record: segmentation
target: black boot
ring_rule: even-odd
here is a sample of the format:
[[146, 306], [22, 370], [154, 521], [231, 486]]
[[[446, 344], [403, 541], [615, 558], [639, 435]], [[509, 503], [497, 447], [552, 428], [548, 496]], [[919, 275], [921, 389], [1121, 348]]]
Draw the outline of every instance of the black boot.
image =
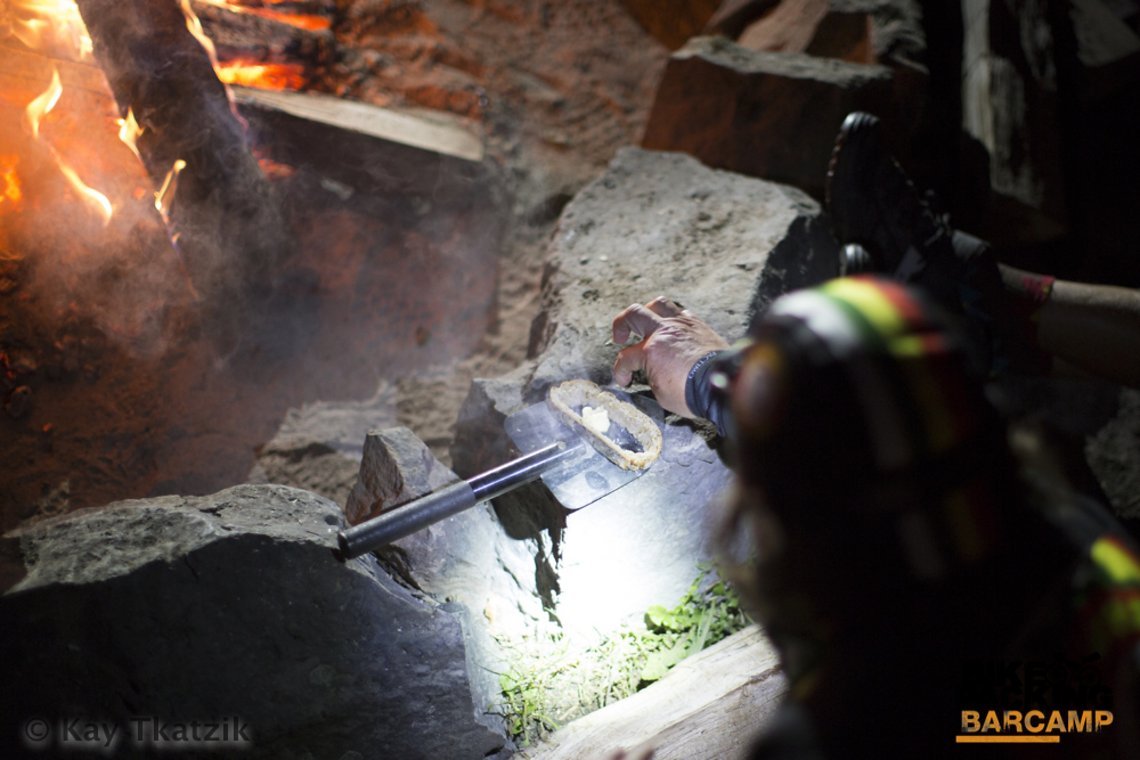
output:
[[922, 289], [947, 311], [958, 316], [980, 362], [993, 368], [998, 350], [994, 320], [1002, 311], [1001, 279], [993, 255], [984, 241], [953, 230], [942, 215], [933, 210], [883, 144], [879, 118], [867, 113], [853, 112], [846, 117], [837, 137], [829, 165], [826, 187], [826, 201], [841, 250], [840, 273], [877, 272]]
[[[871, 259], [872, 270], [909, 282], [925, 281], [924, 269], [950, 264], [955, 255], [951, 242], [952, 230], [938, 214], [934, 213], [883, 144], [879, 118], [867, 113], [853, 112], [846, 117], [838, 134], [829, 164], [826, 186], [826, 201], [836, 235], [841, 245], [857, 244], [863, 247]], [[950, 296], [948, 292], [936, 296]]]

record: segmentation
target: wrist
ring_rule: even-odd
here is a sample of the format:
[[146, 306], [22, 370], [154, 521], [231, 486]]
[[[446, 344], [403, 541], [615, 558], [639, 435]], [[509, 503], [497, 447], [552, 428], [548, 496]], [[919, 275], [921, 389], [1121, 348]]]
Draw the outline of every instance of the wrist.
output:
[[711, 351], [699, 358], [692, 366], [687, 374], [685, 386], [685, 402], [692, 416], [709, 420], [716, 424], [719, 432], [724, 435], [721, 410], [723, 403], [717, 398], [710, 376], [717, 359], [730, 352], [731, 349]]

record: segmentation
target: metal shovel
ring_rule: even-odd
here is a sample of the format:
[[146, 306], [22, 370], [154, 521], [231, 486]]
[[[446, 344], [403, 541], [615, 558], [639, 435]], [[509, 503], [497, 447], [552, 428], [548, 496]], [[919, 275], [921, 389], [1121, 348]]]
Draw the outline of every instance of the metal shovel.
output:
[[[408, 502], [372, 519], [338, 533], [339, 558], [346, 559], [357, 557], [419, 531], [432, 524], [478, 504], [504, 494], [540, 477], [564, 509], [575, 510], [592, 503], [642, 475], [646, 470], [623, 469], [596, 451], [584, 438], [586, 434], [560, 419], [544, 402], [527, 407], [509, 416], [504, 429], [522, 455], [501, 466]], [[649, 415], [660, 426], [659, 412]], [[621, 445], [622, 430], [614, 433]]]

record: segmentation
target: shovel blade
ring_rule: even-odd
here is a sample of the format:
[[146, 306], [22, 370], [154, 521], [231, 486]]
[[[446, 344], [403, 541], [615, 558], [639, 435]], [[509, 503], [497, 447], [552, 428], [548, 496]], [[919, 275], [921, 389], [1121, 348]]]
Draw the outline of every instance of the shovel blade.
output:
[[505, 421], [505, 432], [523, 455], [560, 441], [575, 451], [560, 465], [542, 475], [541, 479], [557, 501], [567, 510], [576, 510], [591, 504], [641, 476], [646, 470], [623, 469], [600, 454], [585, 440], [584, 436], [562, 420], [546, 403], [537, 403], [512, 414]]

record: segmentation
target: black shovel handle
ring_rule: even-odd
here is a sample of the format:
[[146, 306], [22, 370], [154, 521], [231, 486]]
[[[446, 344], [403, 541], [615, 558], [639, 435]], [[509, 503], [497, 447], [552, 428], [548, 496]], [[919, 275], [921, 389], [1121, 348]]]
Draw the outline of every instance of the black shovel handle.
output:
[[563, 443], [555, 443], [507, 463], [490, 471], [450, 485], [393, 509], [365, 522], [338, 533], [339, 558], [343, 560], [354, 558], [405, 537], [477, 504], [513, 490], [536, 478], [559, 464], [577, 450], [577, 446], [568, 447]]

